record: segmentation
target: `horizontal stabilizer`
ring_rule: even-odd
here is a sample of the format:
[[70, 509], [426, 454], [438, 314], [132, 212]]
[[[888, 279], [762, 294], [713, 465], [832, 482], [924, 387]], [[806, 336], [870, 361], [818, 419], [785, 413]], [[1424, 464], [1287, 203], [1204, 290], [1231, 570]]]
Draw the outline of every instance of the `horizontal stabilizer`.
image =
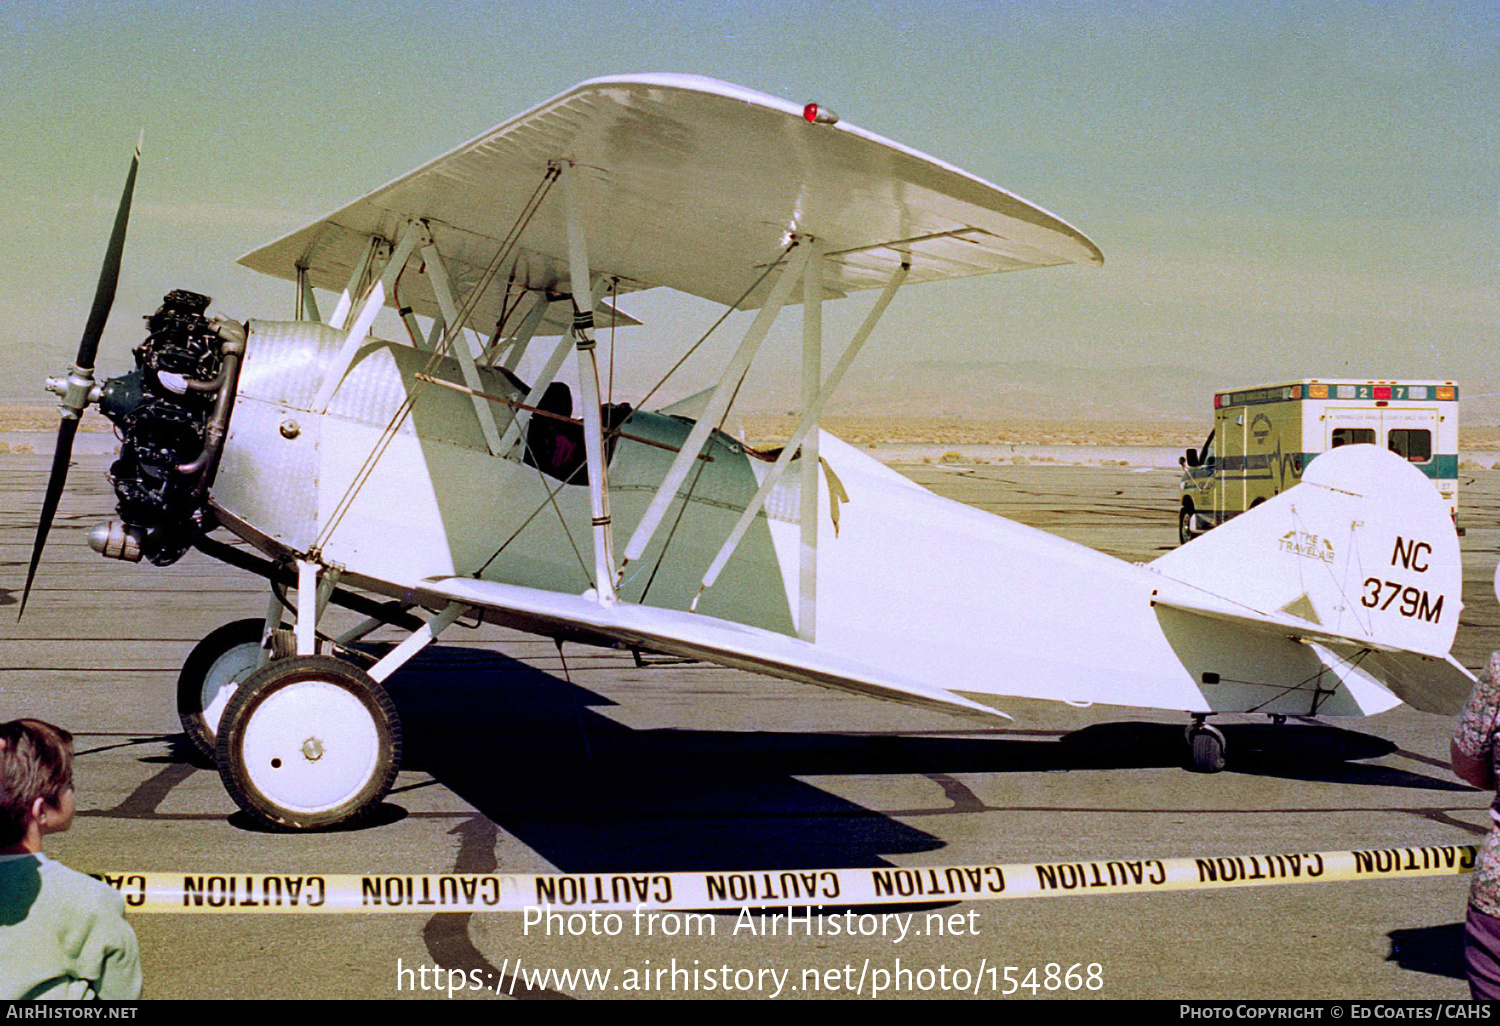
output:
[[1461, 712], [1472, 690], [1476, 677], [1450, 657], [1441, 659], [1410, 652], [1369, 652], [1349, 646], [1330, 646], [1332, 652], [1320, 654], [1336, 673], [1343, 667], [1357, 667], [1358, 671], [1372, 678], [1407, 704], [1419, 710], [1446, 716], [1456, 716]]
[[1006, 713], [939, 688], [895, 677], [786, 635], [694, 613], [631, 604], [603, 605], [592, 598], [469, 578], [451, 577], [424, 581], [420, 589], [430, 597], [486, 609], [486, 619], [532, 633], [623, 646], [713, 662], [791, 680], [898, 701], [921, 707], [964, 710], [1011, 719]]
[[1255, 613], [1249, 610], [1230, 612], [1219, 603], [1167, 600], [1157, 596], [1154, 604], [1210, 618], [1265, 637], [1267, 643], [1288, 638], [1307, 645], [1317, 656], [1332, 679], [1317, 685], [1331, 691], [1337, 682], [1345, 685], [1365, 716], [1393, 708], [1397, 698], [1418, 710], [1454, 716], [1462, 709], [1476, 678], [1450, 657], [1439, 657], [1378, 646], [1365, 639], [1337, 635], [1284, 615]]
[[1196, 614], [1266, 632], [1324, 644], [1354, 644], [1371, 651], [1398, 651], [1361, 636], [1330, 631], [1301, 618], [1277, 612], [1262, 612], [1232, 603], [1206, 592], [1196, 590], [1174, 593], [1169, 590], [1154, 597], [1153, 604]]

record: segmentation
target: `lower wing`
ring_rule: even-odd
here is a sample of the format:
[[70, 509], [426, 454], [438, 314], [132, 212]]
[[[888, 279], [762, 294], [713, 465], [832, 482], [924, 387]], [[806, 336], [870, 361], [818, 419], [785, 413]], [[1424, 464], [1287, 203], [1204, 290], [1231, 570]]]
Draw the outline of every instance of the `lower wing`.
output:
[[937, 687], [900, 678], [786, 635], [690, 612], [627, 604], [603, 605], [592, 598], [477, 579], [452, 577], [423, 582], [420, 589], [434, 598], [488, 609], [487, 619], [532, 633], [616, 645], [709, 661], [736, 668], [930, 708], [961, 709], [1012, 719], [1005, 713]]

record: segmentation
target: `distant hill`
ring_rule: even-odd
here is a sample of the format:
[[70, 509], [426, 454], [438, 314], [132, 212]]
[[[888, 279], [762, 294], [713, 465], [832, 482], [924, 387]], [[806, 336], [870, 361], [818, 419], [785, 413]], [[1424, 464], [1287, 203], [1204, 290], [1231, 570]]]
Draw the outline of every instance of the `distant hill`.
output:
[[[1212, 411], [1212, 398], [1216, 390], [1294, 379], [1295, 375], [1250, 380], [1242, 375], [1220, 375], [1197, 369], [1154, 364], [1075, 367], [1034, 359], [1015, 361], [925, 360], [853, 369], [828, 408], [829, 416], [969, 420], [1069, 420], [1208, 424]], [[1460, 381], [1462, 424], [1472, 428], [1500, 426], [1500, 391], [1477, 381]], [[784, 413], [797, 406], [796, 383], [790, 382], [757, 404], [760, 414]]]
[[[869, 441], [1023, 441], [1034, 437], [1104, 444], [1114, 436], [1130, 438], [1125, 444], [1197, 444], [1212, 420], [1212, 396], [1217, 389], [1268, 383], [1276, 376], [1255, 380], [1160, 364], [1071, 367], [1046, 360], [976, 361], [930, 359], [904, 363], [856, 364], [826, 411], [827, 422], [838, 422], [847, 437]], [[1460, 380], [1461, 430], [1465, 447], [1500, 448], [1500, 390], [1481, 381]], [[773, 391], [741, 404], [734, 417], [756, 424], [751, 433], [759, 437], [785, 437], [796, 423], [785, 416], [799, 406], [798, 383], [794, 378], [781, 381]], [[54, 404], [44, 400], [0, 406], [0, 430], [56, 430], [57, 416]], [[84, 430], [110, 430], [109, 423], [97, 415], [84, 418]]]
[[[902, 364], [888, 363], [862, 371], [854, 369], [829, 406], [830, 415], [992, 420], [1048, 418], [1135, 421], [1206, 421], [1212, 408], [1213, 389], [1226, 384], [1194, 370], [1146, 365], [1099, 368], [1068, 367], [1040, 360], [1006, 361], [921, 360]], [[795, 391], [780, 390], [775, 399], [792, 398], [787, 408], [795, 406]]]

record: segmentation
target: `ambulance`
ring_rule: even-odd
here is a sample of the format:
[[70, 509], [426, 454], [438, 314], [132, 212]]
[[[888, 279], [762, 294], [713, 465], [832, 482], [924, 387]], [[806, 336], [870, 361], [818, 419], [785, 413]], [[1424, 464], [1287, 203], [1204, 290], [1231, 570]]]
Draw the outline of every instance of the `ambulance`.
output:
[[1458, 388], [1452, 381], [1365, 381], [1310, 379], [1292, 382], [1216, 393], [1214, 427], [1201, 449], [1188, 449], [1178, 462], [1183, 468], [1178, 540], [1183, 543], [1297, 484], [1308, 464], [1319, 454], [1343, 445], [1376, 443], [1404, 457], [1431, 479], [1457, 521]]

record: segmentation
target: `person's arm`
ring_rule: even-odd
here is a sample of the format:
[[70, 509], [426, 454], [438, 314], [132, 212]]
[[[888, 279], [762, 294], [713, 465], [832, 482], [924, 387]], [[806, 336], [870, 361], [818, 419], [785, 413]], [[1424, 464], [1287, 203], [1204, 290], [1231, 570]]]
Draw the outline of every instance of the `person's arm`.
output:
[[115, 934], [113, 942], [104, 955], [101, 975], [97, 982], [98, 997], [103, 1000], [138, 1000], [142, 992], [142, 973], [138, 947], [133, 930], [122, 919], [120, 923], [121, 929]]
[[79, 967], [94, 988], [98, 997], [104, 1000], [138, 1000], [142, 991], [142, 970], [137, 939], [125, 915], [125, 906], [118, 894], [111, 892], [95, 910], [92, 923], [79, 958]]
[[1496, 721], [1500, 713], [1500, 651], [1491, 654], [1486, 670], [1481, 674], [1459, 718], [1450, 745], [1450, 762], [1455, 775], [1479, 789], [1496, 790], [1497, 784], [1494, 769], [1494, 752]]
[[1460, 779], [1481, 790], [1495, 790], [1497, 785], [1491, 756], [1477, 758], [1467, 755], [1459, 746], [1458, 741], [1450, 741], [1450, 758], [1453, 771]]

